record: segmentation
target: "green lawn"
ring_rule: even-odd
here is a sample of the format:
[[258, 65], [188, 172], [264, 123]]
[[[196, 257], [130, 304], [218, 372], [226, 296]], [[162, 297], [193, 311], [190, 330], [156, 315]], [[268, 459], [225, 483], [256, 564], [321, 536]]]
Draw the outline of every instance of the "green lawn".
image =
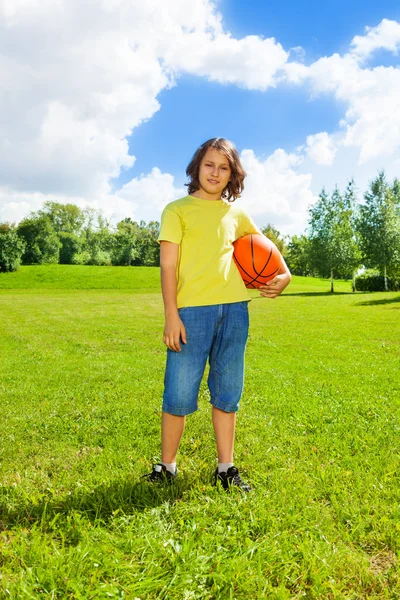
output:
[[351, 294], [349, 282], [338, 282], [333, 296], [326, 280], [296, 278], [281, 298], [272, 301], [256, 297], [250, 304], [251, 325], [246, 364], [246, 384], [238, 422], [236, 462], [256, 490], [246, 497], [237, 491], [230, 495], [211, 485], [216, 458], [206, 386], [201, 389], [199, 411], [190, 417], [180, 450], [178, 482], [168, 487], [153, 487], [141, 479], [159, 453], [160, 416], [165, 350], [161, 340], [163, 316], [157, 268], [54, 266], [22, 267], [17, 273], [0, 275], [0, 598], [101, 599], [105, 598], [198, 600], [278, 598], [352, 599], [400, 598], [400, 293]]

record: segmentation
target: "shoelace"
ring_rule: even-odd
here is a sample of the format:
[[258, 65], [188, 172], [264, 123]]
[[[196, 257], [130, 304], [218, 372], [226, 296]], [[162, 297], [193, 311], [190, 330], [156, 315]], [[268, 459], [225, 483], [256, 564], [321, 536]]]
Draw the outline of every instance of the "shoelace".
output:
[[241, 477], [240, 476], [238, 472], [237, 472], [232, 476], [231, 481], [238, 485], [242, 483]]

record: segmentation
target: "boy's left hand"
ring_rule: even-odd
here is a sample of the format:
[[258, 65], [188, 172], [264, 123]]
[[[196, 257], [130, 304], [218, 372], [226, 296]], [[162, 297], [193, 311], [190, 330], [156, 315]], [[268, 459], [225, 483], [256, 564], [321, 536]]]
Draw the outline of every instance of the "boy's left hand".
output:
[[273, 299], [280, 295], [290, 282], [290, 276], [286, 274], [280, 274], [266, 284], [258, 288], [262, 297], [270, 298]]

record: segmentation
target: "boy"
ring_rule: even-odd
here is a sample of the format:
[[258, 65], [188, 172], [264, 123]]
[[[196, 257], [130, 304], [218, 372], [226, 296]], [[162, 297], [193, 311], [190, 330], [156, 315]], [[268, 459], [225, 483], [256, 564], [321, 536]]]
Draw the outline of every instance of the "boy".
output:
[[[246, 212], [233, 203], [242, 191], [245, 174], [234, 144], [222, 138], [214, 138], [204, 143], [195, 153], [186, 171], [188, 178], [188, 196], [167, 205], [162, 214], [159, 240], [162, 290], [165, 312], [164, 344], [168, 347], [162, 419], [162, 461], [154, 466], [148, 477], [150, 481], [172, 480], [177, 474], [176, 457], [187, 415], [197, 410], [197, 395], [207, 360], [210, 365], [208, 384], [211, 396], [212, 418], [218, 453], [218, 466], [214, 474], [214, 484], [219, 481], [227, 491], [232, 485], [246, 491], [252, 489], [241, 478], [233, 459], [236, 416], [243, 387], [244, 373], [244, 355], [248, 332], [248, 303], [250, 298], [232, 258], [234, 241], [245, 235], [260, 232]], [[263, 297], [272, 298], [278, 296], [292, 279], [284, 261], [278, 275], [259, 291]]]

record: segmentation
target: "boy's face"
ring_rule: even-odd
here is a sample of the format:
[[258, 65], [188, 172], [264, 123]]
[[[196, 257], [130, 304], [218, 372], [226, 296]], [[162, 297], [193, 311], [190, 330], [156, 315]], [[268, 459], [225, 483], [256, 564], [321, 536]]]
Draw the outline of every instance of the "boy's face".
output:
[[208, 148], [208, 149], [201, 162], [199, 170], [199, 176], [200, 188], [198, 192], [205, 199], [215, 200], [221, 198], [221, 194], [227, 185], [231, 174], [231, 169], [227, 157], [223, 154], [214, 148]]

